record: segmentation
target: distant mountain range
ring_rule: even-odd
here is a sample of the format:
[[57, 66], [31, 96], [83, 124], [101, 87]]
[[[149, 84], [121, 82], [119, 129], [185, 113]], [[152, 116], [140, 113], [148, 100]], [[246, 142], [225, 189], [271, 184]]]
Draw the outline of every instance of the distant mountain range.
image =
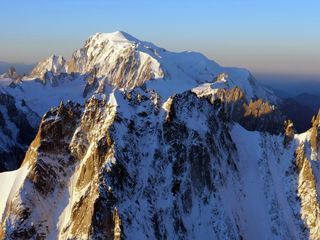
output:
[[268, 75], [270, 74], [260, 75], [258, 73], [257, 77], [260, 83], [264, 84], [267, 88], [271, 89], [279, 98], [283, 99], [282, 103], [280, 106], [281, 111], [290, 119], [294, 122], [295, 129], [299, 132], [304, 132], [308, 130], [311, 126], [311, 120], [312, 116], [317, 115], [320, 107], [320, 77], [316, 76], [301, 76], [279, 75]]
[[10, 67], [15, 67], [15, 68], [17, 72], [18, 73], [22, 75], [25, 74], [29, 74], [32, 70], [34, 68], [35, 64], [31, 64], [17, 63], [11, 63], [3, 61], [0, 61], [0, 76], [3, 73], [7, 72]]
[[257, 81], [266, 86], [271, 88], [276, 91], [278, 95], [284, 98], [293, 97], [300, 94], [307, 93], [320, 96], [320, 75], [304, 75], [298, 74], [294, 75], [284, 74], [267, 74], [255, 73], [255, 78], [256, 76]]
[[298, 132], [304, 132], [308, 130], [311, 126], [312, 124], [310, 119], [314, 116], [317, 115], [320, 107], [320, 96], [312, 94], [307, 93], [303, 93], [293, 97], [285, 98], [281, 106], [281, 111], [290, 119], [294, 122], [295, 128]]

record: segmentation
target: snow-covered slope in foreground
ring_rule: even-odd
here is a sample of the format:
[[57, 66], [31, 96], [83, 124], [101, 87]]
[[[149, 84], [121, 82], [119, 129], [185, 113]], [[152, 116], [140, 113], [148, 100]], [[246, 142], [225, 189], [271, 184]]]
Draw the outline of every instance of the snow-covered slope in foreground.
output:
[[6, 203], [12, 201], [14, 197], [10, 194], [16, 194], [16, 192], [20, 189], [23, 182], [24, 181], [27, 174], [27, 165], [23, 166], [21, 166], [21, 168], [17, 170], [13, 171], [4, 172], [0, 173], [0, 189], [2, 196], [1, 194], [0, 201], [0, 218], [1, 220], [6, 207]]
[[115, 91], [109, 95], [96, 95], [83, 106], [71, 103], [63, 104], [47, 113], [42, 120], [37, 136], [28, 150], [23, 166], [27, 166], [28, 171], [22, 185], [10, 193], [2, 219], [1, 237], [5, 239], [195, 239], [318, 239], [320, 226], [318, 192], [319, 167], [318, 160], [318, 131], [320, 116], [315, 119], [312, 130], [302, 135], [279, 136], [261, 132], [251, 132], [228, 120], [222, 106], [211, 102], [190, 91], [175, 95], [163, 102], [156, 92], [137, 88], [130, 92]]

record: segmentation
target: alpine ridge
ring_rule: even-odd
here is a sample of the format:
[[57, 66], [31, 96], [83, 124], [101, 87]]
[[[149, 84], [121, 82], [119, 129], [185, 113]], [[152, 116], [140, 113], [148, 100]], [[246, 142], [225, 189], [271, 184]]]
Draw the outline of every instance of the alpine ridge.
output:
[[[54, 56], [40, 62], [31, 74], [0, 88], [7, 101], [0, 101], [0, 125], [11, 127], [15, 135], [0, 132], [0, 140], [12, 136], [13, 146], [18, 145], [26, 153], [21, 165], [6, 170], [16, 170], [0, 173], [0, 190], [4, 193], [0, 198], [0, 239], [240, 239], [319, 239], [320, 234], [319, 203], [318, 199], [320, 171], [318, 162], [320, 114], [312, 119], [312, 127], [304, 133], [296, 134], [292, 122], [277, 108], [281, 101], [269, 90], [258, 84], [250, 72], [244, 69], [223, 67], [199, 53], [191, 52], [174, 53], [138, 39], [124, 32], [109, 33], [98, 33], [90, 37], [81, 49], [75, 51], [69, 60]], [[8, 107], [15, 108], [21, 120], [8, 116]], [[11, 158], [0, 155], [0, 165], [12, 164]], [[11, 146], [0, 145], [6, 152]], [[24, 138], [15, 136], [25, 136], [25, 132], [32, 133]], [[21, 126], [21, 122], [30, 124]]]

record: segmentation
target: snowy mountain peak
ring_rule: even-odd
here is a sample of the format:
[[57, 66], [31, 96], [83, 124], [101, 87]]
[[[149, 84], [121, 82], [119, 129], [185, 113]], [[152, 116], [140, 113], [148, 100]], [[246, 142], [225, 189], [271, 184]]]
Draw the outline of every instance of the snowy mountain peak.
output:
[[[188, 51], [180, 52], [172, 52], [156, 46], [149, 42], [141, 41], [125, 32], [118, 31], [111, 33], [96, 33], [86, 40], [83, 47], [75, 51], [70, 60], [66, 61], [62, 56], [52, 56], [38, 63], [31, 75], [23, 79], [18, 88], [6, 89], [8, 93], [22, 99], [32, 102], [30, 107], [40, 115], [63, 100], [69, 100], [81, 102], [95, 93], [109, 93], [107, 89], [114, 88], [125, 90], [131, 90], [136, 87], [143, 86], [149, 90], [154, 90], [165, 101], [172, 95], [193, 89], [199, 95], [215, 94], [218, 89], [230, 90], [236, 87], [240, 88], [248, 100], [259, 98], [275, 104], [277, 98], [270, 92], [258, 84], [247, 69], [223, 67], [200, 53]], [[44, 95], [50, 95], [50, 101], [36, 101], [34, 93], [35, 89], [42, 91]], [[33, 80], [41, 78], [42, 84]], [[44, 91], [43, 87], [44, 83], [46, 87]]]
[[[97, 69], [97, 76], [106, 77], [108, 83], [119, 88], [130, 89], [146, 83], [148, 88], [155, 90], [163, 97], [166, 98], [175, 93], [180, 93], [184, 91], [198, 86], [199, 84], [216, 82], [210, 87], [215, 88], [225, 88], [230, 89], [234, 87], [240, 87], [245, 93], [248, 99], [255, 98], [262, 98], [276, 103], [276, 97], [257, 83], [249, 71], [245, 69], [223, 67], [211, 60], [201, 53], [189, 51], [179, 52], [171, 52], [157, 46], [149, 42], [139, 40], [127, 33], [120, 31], [110, 33], [98, 33], [90, 37], [86, 42], [84, 48], [77, 50], [69, 64], [68, 72], [74, 71], [73, 65], [78, 65], [77, 72], [87, 72], [94, 68]], [[151, 80], [166, 80], [164, 81], [149, 81]]]
[[115, 32], [113, 33], [98, 33], [89, 38], [85, 43], [84, 47], [76, 51], [67, 65], [68, 72], [77, 72], [81, 74], [89, 72], [95, 69], [96, 75], [99, 77], [105, 78], [110, 85], [120, 88], [130, 89], [143, 84], [147, 81], [153, 79], [164, 78], [164, 72], [160, 65], [159, 61], [155, 58], [149, 50], [145, 49], [141, 49], [140, 45], [144, 43], [124, 32]]
[[32, 71], [31, 73], [31, 77], [42, 78], [43, 78], [46, 73], [46, 72], [50, 71], [51, 72], [55, 75], [57, 75], [63, 72], [65, 72], [65, 66], [66, 60], [61, 56], [51, 55], [51, 56], [39, 62], [38, 63]]
[[140, 42], [140, 40], [139, 40], [127, 33], [122, 31], [115, 31], [117, 32], [107, 33], [97, 33], [90, 37], [89, 40], [94, 41], [98, 41], [102, 42], [104, 41], [123, 42]]
[[51, 82], [54, 81], [53, 76], [66, 72], [84, 75], [91, 72], [98, 78], [100, 89], [104, 89], [106, 84], [122, 89], [129, 90], [142, 85], [146, 84], [146, 87], [159, 93], [159, 95], [166, 99], [173, 94], [182, 92], [196, 87], [200, 84], [212, 83], [222, 74], [224, 77], [217, 82], [211, 85], [212, 88], [227, 88], [240, 87], [249, 99], [254, 98], [260, 98], [274, 102], [275, 98], [272, 93], [270, 93], [256, 83], [250, 72], [244, 69], [222, 67], [217, 63], [200, 53], [188, 51], [180, 52], [171, 52], [157, 46], [149, 42], [142, 41], [127, 33], [122, 31], [117, 31], [110, 33], [97, 33], [88, 38], [85, 42], [83, 47], [74, 52], [70, 60], [66, 62], [62, 56], [52, 56], [38, 63], [38, 64], [32, 72], [31, 77], [44, 79], [46, 72], [50, 71], [49, 77]]

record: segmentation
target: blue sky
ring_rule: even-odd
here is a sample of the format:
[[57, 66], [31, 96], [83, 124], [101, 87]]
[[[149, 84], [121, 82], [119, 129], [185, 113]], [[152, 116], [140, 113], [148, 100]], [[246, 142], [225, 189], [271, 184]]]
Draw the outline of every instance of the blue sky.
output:
[[52, 54], [59, 54], [69, 57], [72, 52], [82, 46], [85, 39], [96, 32], [110, 32], [118, 30], [123, 30], [140, 39], [150, 41], [160, 46], [174, 51], [191, 50], [199, 51], [223, 65], [238, 66], [246, 67], [255, 72], [274, 73], [320, 75], [320, 1], [311, 0], [307, 1], [271, 0], [267, 1], [257, 0], [228, 0], [224, 1], [184, 0], [164, 0], [160, 1], [144, 0], [113, 0], [109, 1], [97, 0], [30, 0], [26, 1], [10, 0], [0, 0], [0, 24], [1, 28], [0, 41], [0, 60], [12, 62], [23, 62], [28, 63], [35, 62]]

